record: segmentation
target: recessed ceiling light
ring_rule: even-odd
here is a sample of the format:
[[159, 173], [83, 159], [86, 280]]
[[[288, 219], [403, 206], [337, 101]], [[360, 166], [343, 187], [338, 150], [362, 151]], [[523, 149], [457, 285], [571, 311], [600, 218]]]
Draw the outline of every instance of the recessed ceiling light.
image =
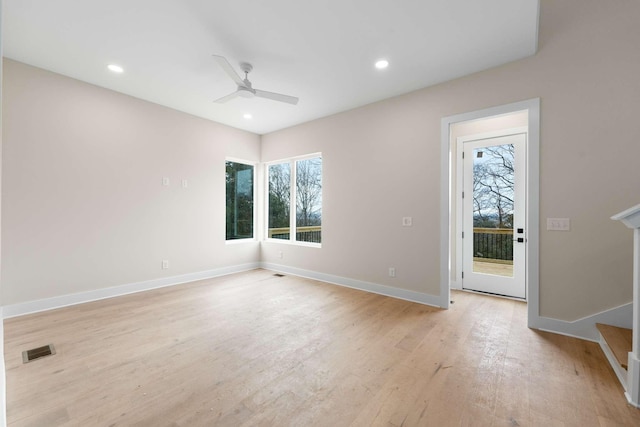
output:
[[124, 71], [122, 67], [118, 65], [114, 64], [109, 64], [108, 67], [109, 70], [116, 73], [121, 73]]
[[375, 66], [378, 69], [384, 69], [388, 67], [389, 63], [389, 61], [385, 59], [378, 59], [380, 60], [376, 61]]
[[246, 119], [252, 119], [253, 115], [252, 117], [252, 114], [248, 113], [246, 113], [242, 116]]

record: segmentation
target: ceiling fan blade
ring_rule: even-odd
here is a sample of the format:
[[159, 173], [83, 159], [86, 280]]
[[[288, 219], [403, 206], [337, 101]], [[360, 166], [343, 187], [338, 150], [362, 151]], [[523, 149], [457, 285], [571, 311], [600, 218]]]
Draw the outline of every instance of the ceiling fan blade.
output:
[[228, 101], [238, 96], [240, 92], [236, 91], [228, 95], [222, 97], [213, 101], [213, 102], [218, 103], [223, 103]]
[[221, 67], [227, 74], [230, 78], [234, 80], [238, 86], [245, 86], [244, 82], [233, 68], [226, 58], [222, 56], [216, 55], [212, 55]]
[[271, 99], [277, 101], [283, 102], [295, 105], [299, 102], [299, 98], [282, 94], [276, 93], [255, 89], [255, 96]]

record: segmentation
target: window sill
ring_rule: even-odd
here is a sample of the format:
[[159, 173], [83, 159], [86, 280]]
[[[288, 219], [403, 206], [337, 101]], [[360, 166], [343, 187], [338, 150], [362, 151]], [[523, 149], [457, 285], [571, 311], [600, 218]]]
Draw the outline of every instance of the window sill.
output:
[[225, 240], [225, 244], [228, 245], [233, 245], [246, 243], [257, 242], [257, 239], [253, 238], [246, 238], [242, 239], [239, 239]]
[[319, 243], [306, 242], [298, 241], [293, 241], [291, 240], [279, 239], [268, 238], [263, 241], [270, 243], [277, 243], [289, 245], [298, 246], [317, 248], [321, 248], [323, 244]]

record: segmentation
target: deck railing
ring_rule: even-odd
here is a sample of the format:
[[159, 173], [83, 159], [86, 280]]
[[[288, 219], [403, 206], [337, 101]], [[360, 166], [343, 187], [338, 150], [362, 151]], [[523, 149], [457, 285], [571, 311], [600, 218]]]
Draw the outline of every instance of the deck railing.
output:
[[473, 238], [474, 258], [487, 262], [508, 263], [513, 263], [513, 229], [499, 228], [473, 228]]
[[[296, 227], [296, 241], [305, 242], [317, 243], [321, 243], [321, 226], [305, 226], [303, 227]], [[290, 239], [290, 227], [284, 228], [270, 228], [268, 231], [268, 238], [288, 240]]]
[[[497, 228], [479, 228], [475, 227], [473, 232], [474, 258], [479, 258], [489, 262], [497, 262], [510, 263], [513, 259], [513, 229]], [[304, 242], [321, 243], [321, 226], [296, 227], [296, 240]], [[281, 228], [270, 228], [268, 231], [268, 238], [290, 240], [290, 227], [283, 227]]]

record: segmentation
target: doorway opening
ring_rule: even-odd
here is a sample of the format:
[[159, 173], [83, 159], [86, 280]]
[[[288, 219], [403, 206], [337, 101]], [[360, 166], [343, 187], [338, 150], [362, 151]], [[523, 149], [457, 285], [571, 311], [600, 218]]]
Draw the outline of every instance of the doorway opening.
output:
[[450, 289], [468, 289], [526, 300], [528, 304], [529, 324], [535, 323], [538, 314], [539, 154], [539, 99], [529, 100], [443, 118], [441, 132], [442, 136], [441, 241], [441, 286], [442, 306], [447, 308], [450, 301]]

